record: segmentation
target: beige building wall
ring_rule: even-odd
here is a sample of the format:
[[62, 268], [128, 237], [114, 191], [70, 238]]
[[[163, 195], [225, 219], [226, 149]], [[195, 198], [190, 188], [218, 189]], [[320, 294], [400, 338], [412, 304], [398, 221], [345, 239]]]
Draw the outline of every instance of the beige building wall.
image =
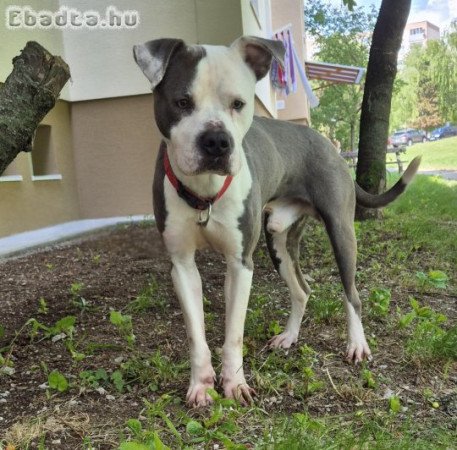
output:
[[155, 160], [160, 142], [160, 136], [155, 124], [153, 111], [152, 94], [82, 102], [77, 102], [72, 105], [72, 114], [71, 123], [74, 137], [75, 159], [82, 218], [90, 218], [152, 213], [152, 183]]
[[229, 45], [236, 39], [243, 34], [242, 23], [242, 13], [240, 0], [194, 0], [196, 9], [197, 43], [201, 44], [224, 45]]
[[42, 125], [50, 125], [50, 149], [55, 158], [56, 169], [62, 179], [32, 181], [33, 172], [30, 153], [20, 153], [15, 161], [14, 174], [22, 177], [22, 181], [0, 181], [0, 237], [58, 223], [79, 219], [80, 214], [76, 182], [70, 123], [70, 104], [65, 101], [58, 101], [55, 107], [43, 120]]

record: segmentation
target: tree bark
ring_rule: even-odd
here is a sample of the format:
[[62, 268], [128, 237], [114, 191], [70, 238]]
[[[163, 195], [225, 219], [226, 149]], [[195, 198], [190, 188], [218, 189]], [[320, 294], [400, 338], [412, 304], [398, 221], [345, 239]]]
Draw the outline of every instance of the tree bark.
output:
[[20, 151], [31, 151], [33, 135], [37, 127], [46, 114], [53, 108], [60, 92], [70, 76], [69, 66], [59, 57], [52, 55], [38, 43], [32, 41], [27, 43], [21, 54], [13, 59], [14, 68], [0, 89], [0, 176]]
[[[386, 166], [386, 151], [393, 85], [397, 70], [397, 58], [411, 5], [411, 0], [383, 0], [381, 5], [372, 40], [365, 84], [360, 123], [358, 162], [356, 172], [356, 181], [363, 189], [374, 194], [380, 194], [385, 188]], [[369, 210], [357, 206], [356, 219], [372, 218], [377, 216], [375, 210]]]

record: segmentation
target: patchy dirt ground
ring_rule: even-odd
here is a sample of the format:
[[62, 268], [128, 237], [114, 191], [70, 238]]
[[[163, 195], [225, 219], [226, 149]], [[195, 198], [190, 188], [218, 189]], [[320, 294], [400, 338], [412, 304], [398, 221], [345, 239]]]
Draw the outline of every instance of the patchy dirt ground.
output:
[[[27, 434], [31, 448], [42, 442], [49, 448], [87, 448], [87, 442], [98, 448], [112, 448], [118, 445], [126, 420], [144, 415], [144, 399], [154, 403], [163, 393], [172, 393], [175, 405], [191, 416], [198, 414], [178, 404], [185, 396], [189, 372], [184, 325], [169, 275], [170, 265], [155, 228], [149, 225], [113, 229], [81, 240], [0, 262], [0, 323], [4, 328], [4, 335], [0, 340], [0, 352], [9, 367], [0, 374], [0, 436], [11, 441]], [[258, 393], [257, 405], [270, 416], [305, 411], [316, 417], [388, 409], [387, 397], [393, 393], [400, 398], [404, 414], [411, 414], [412, 420], [455, 426], [457, 413], [457, 378], [455, 362], [426, 362], [405, 353], [405, 344], [411, 335], [395, 326], [397, 315], [410, 311], [409, 300], [412, 296], [447, 316], [447, 324], [455, 323], [457, 312], [455, 288], [443, 291], [420, 289], [414, 279], [414, 272], [427, 266], [427, 255], [411, 248], [401, 264], [380, 244], [401, 238], [389, 232], [362, 237], [358, 283], [364, 300], [375, 285], [392, 289], [389, 317], [383, 318], [369, 311], [365, 317], [366, 331], [374, 351], [374, 361], [368, 367], [377, 387], [369, 388], [360, 368], [350, 366], [344, 362], [345, 324], [339, 298], [341, 293], [333, 258], [321, 232], [312, 227], [303, 262], [304, 271], [312, 276], [314, 293], [298, 345], [289, 352], [267, 352], [264, 347], [267, 338], [284, 325], [288, 303], [287, 290], [268, 259], [264, 243], [257, 250], [253, 292], [246, 327], [246, 375]], [[197, 257], [204, 284], [208, 342], [214, 351], [215, 370], [220, 366], [218, 352], [222, 344], [224, 304], [222, 296], [224, 265], [218, 255], [203, 253]], [[111, 309], [131, 315], [135, 342], [128, 344], [126, 335], [109, 321]], [[55, 370], [63, 374], [71, 385], [62, 392], [48, 387], [48, 374]], [[62, 333], [48, 329], [65, 316], [76, 317], [74, 333]], [[118, 369], [122, 374], [121, 386], [111, 379], [83, 377], [82, 372], [93, 374], [103, 368], [109, 377]], [[303, 375], [299, 364], [306, 359], [313, 372]], [[239, 441], [254, 446], [251, 437], [241, 436]], [[33, 328], [32, 318], [49, 328]], [[327, 299], [331, 309], [321, 307]], [[379, 242], [378, 250], [373, 249], [372, 242]]]

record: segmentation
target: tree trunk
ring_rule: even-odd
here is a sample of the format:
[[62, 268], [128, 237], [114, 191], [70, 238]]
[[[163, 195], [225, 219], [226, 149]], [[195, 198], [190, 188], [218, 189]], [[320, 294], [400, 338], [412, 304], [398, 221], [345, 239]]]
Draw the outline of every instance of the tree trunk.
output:
[[14, 68], [0, 89], [0, 176], [20, 151], [31, 151], [33, 135], [37, 127], [46, 114], [52, 109], [62, 88], [70, 77], [69, 66], [59, 57], [54, 56], [36, 42], [28, 42], [20, 55], [13, 59]]
[[355, 124], [352, 122], [351, 121], [350, 128], [350, 151], [354, 151], [355, 149]]
[[[397, 59], [402, 40], [404, 30], [411, 6], [411, 0], [383, 0], [381, 6], [373, 35], [366, 77], [360, 124], [358, 161], [356, 172], [356, 181], [362, 188], [371, 193], [379, 195], [385, 188], [386, 164], [386, 152], [393, 85], [397, 70]], [[356, 219], [364, 219], [376, 216], [375, 210], [369, 210], [357, 206]]]

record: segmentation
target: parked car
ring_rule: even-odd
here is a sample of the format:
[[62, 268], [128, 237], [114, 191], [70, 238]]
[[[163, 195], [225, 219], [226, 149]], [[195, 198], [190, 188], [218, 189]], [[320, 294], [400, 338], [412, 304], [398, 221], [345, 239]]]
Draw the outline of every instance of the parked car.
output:
[[406, 145], [410, 146], [414, 143], [426, 142], [427, 140], [426, 134], [421, 130], [414, 129], [410, 129], [398, 130], [391, 136], [391, 142], [394, 147], [397, 147], [402, 145]]
[[432, 141], [444, 138], [453, 136], [457, 136], [457, 126], [451, 125], [446, 125], [444, 126], [436, 129], [431, 132], [430, 136], [430, 140]]

